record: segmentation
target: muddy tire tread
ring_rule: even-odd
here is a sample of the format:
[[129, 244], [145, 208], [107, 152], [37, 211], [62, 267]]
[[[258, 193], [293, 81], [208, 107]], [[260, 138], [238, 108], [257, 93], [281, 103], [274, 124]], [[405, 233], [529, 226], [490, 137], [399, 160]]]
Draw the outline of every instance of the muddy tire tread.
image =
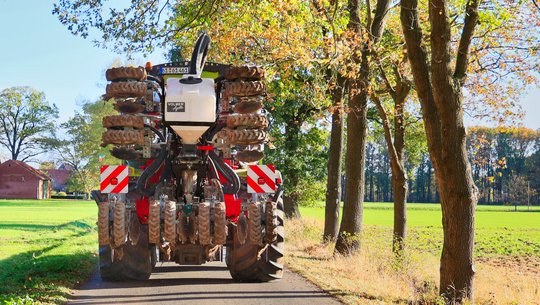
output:
[[260, 203], [256, 202], [252, 202], [249, 206], [248, 211], [249, 211], [248, 216], [248, 230], [249, 230], [248, 234], [251, 244], [257, 245], [261, 244], [262, 240], [262, 216]]
[[166, 241], [173, 245], [176, 243], [176, 228], [176, 202], [172, 201], [167, 201], [165, 205], [164, 222], [164, 237]]
[[127, 82], [114, 82], [106, 85], [106, 96], [109, 98], [134, 98], [145, 97], [147, 93], [147, 84], [144, 82], [129, 81]]
[[256, 162], [260, 160], [265, 156], [263, 152], [262, 151], [254, 150], [244, 150], [239, 152], [238, 152], [235, 157], [238, 160], [242, 162], [253, 163], [251, 162]]
[[154, 200], [150, 202], [149, 210], [148, 229], [149, 243], [159, 245], [160, 243], [160, 204], [158, 200]]
[[214, 210], [214, 235], [213, 244], [218, 245], [222, 245], [226, 243], [227, 234], [226, 215], [226, 206], [224, 202], [216, 203]]
[[269, 122], [267, 116], [260, 114], [239, 114], [237, 115], [231, 115], [227, 117], [227, 127], [233, 129], [240, 126], [245, 127], [260, 129], [264, 129], [269, 126]]
[[107, 128], [122, 127], [128, 127], [138, 129], [144, 129], [144, 121], [143, 117], [139, 116], [129, 115], [112, 115], [103, 117], [102, 122], [103, 127]]
[[[149, 247], [147, 240], [148, 231], [147, 226], [141, 224], [140, 229], [140, 237], [138, 243], [135, 244], [127, 243], [117, 248], [113, 248], [109, 245], [99, 245], [99, 270], [102, 279], [106, 281], [141, 280], [147, 280], [152, 273], [153, 263], [157, 261], [155, 257], [152, 259], [151, 247]], [[114, 251], [123, 251], [122, 259], [113, 259], [114, 255]]]
[[125, 243], [127, 235], [126, 224], [126, 212], [125, 203], [121, 201], [114, 202], [113, 215], [114, 213], [113, 223], [113, 227], [114, 245], [117, 247], [122, 245]]
[[235, 281], [250, 282], [264, 282], [281, 279], [283, 275], [284, 257], [284, 241], [285, 237], [283, 203], [282, 198], [278, 198], [276, 205], [276, 216], [277, 222], [276, 233], [276, 238], [274, 242], [265, 246], [260, 254], [259, 251], [260, 247], [249, 242], [242, 245], [236, 236], [233, 236], [233, 243], [227, 247], [227, 253], [226, 262], [232, 277]]
[[141, 145], [144, 143], [144, 130], [106, 130], [102, 135], [102, 145], [105, 146], [109, 144], [120, 145], [132, 145], [136, 144]]
[[225, 82], [222, 91], [222, 95], [225, 97], [242, 97], [249, 96], [266, 95], [266, 86], [263, 82], [259, 81], [236, 81], [234, 82]]
[[140, 81], [146, 80], [147, 76], [146, 70], [142, 67], [113, 67], [115, 68], [110, 68], [106, 70], [106, 77], [107, 81], [112, 81], [130, 79]]
[[262, 67], [254, 66], [234, 66], [229, 69], [225, 74], [225, 78], [228, 80], [244, 79], [253, 80], [259, 80], [265, 78], [265, 71]]
[[98, 209], [98, 239], [99, 245], [110, 245], [110, 230], [109, 223], [110, 205], [108, 201], [99, 203]]
[[211, 244], [210, 223], [210, 205], [208, 202], [204, 202], [199, 205], [198, 218], [198, 237], [200, 245], [207, 245]]

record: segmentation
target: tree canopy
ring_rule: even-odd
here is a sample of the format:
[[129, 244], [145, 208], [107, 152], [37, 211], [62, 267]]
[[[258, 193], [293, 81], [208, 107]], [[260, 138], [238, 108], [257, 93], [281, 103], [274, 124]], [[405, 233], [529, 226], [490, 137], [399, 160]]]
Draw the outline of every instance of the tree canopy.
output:
[[0, 145], [9, 151], [11, 159], [25, 161], [32, 161], [33, 158], [43, 153], [46, 141], [49, 136], [54, 129], [54, 122], [58, 115], [58, 108], [53, 104], [46, 101], [44, 93], [29, 87], [11, 87], [0, 92], [0, 134]]

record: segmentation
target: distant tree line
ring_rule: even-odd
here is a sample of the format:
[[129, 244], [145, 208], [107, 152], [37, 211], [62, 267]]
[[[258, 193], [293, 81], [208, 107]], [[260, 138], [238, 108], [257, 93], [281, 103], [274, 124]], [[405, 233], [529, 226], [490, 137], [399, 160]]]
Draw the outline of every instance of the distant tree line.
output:
[[[534, 205], [540, 204], [540, 131], [524, 128], [510, 128], [470, 127], [468, 131], [467, 142], [467, 151], [471, 162], [473, 177], [479, 192], [479, 204], [526, 204], [528, 199]], [[368, 142], [366, 150], [366, 162], [365, 201], [376, 202], [384, 201], [388, 202], [393, 201], [393, 193], [391, 185], [391, 168], [384, 138], [375, 136]], [[425, 149], [414, 162], [407, 162], [409, 190], [407, 202], [440, 202], [439, 194], [434, 175], [434, 170], [428, 154]]]

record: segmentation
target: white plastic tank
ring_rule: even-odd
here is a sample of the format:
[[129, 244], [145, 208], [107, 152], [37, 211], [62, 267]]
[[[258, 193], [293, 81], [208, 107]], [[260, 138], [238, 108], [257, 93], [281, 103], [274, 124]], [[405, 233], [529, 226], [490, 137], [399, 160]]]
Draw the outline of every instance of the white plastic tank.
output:
[[204, 133], [216, 120], [216, 97], [214, 80], [207, 78], [198, 79], [194, 78], [188, 79], [190, 75], [185, 75], [182, 79], [176, 78], [168, 78], [166, 85], [166, 91], [164, 119], [181, 139], [184, 144], [197, 144], [198, 140]]

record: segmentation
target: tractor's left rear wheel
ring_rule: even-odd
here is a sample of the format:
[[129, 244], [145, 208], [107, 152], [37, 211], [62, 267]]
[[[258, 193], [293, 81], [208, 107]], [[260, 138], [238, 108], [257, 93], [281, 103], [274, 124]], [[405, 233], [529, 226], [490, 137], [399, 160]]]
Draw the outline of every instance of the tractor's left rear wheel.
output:
[[140, 225], [140, 234], [136, 244], [132, 245], [130, 241], [118, 247], [114, 248], [109, 245], [99, 245], [99, 266], [101, 278], [107, 281], [134, 280], [145, 280], [149, 278], [152, 272], [153, 265], [155, 264], [156, 259], [152, 257], [152, 250], [148, 243], [148, 229], [146, 225]]

